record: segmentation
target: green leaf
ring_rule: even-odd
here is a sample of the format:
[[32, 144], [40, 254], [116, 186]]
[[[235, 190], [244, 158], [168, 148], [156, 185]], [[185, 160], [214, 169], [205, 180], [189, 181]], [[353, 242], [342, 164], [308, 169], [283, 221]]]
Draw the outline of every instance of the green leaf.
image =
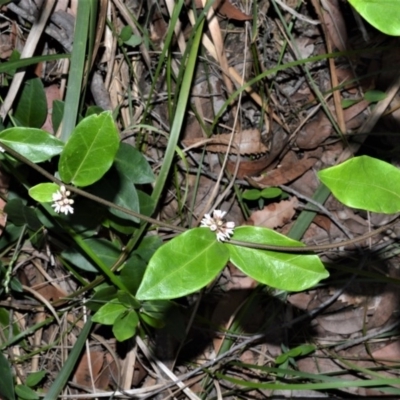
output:
[[65, 54], [51, 54], [53, 55], [38, 56], [29, 58], [19, 59], [13, 60], [15, 61], [0, 62], [0, 73], [11, 73], [15, 69], [21, 68], [35, 64], [48, 61], [53, 61], [58, 60], [64, 58], [69, 58], [69, 55]]
[[54, 183], [41, 183], [29, 189], [28, 194], [35, 200], [42, 203], [48, 202], [52, 202], [53, 200], [53, 194], [60, 190], [60, 186]]
[[9, 247], [11, 243], [12, 243], [16, 242], [21, 235], [23, 227], [19, 226], [17, 226], [10, 221], [7, 221], [6, 227], [0, 238], [0, 250], [2, 250], [6, 247]]
[[165, 321], [151, 316], [143, 312], [140, 313], [140, 318], [143, 322], [152, 327], [158, 329], [165, 327]]
[[24, 400], [38, 400], [39, 398], [38, 394], [33, 390], [27, 386], [23, 385], [18, 385], [15, 387], [15, 391], [19, 398], [23, 399]]
[[274, 187], [270, 187], [268, 188], [264, 188], [261, 192], [261, 197], [265, 198], [266, 199], [270, 199], [278, 197], [282, 194], [282, 190], [279, 188]]
[[[135, 187], [133, 183], [125, 178], [126, 177], [121, 176], [118, 189], [114, 186], [118, 181], [109, 181], [107, 186], [105, 183], [105, 186], [109, 187], [111, 186], [113, 191], [115, 194], [112, 200], [115, 204], [138, 213], [140, 212], [138, 195]], [[140, 219], [134, 216], [128, 214], [122, 211], [110, 207], [109, 211], [114, 215], [120, 218], [129, 220], [135, 222], [140, 222]]]
[[118, 171], [128, 179], [135, 184], [143, 184], [152, 183], [155, 179], [154, 174], [149, 164], [143, 155], [137, 149], [130, 145], [125, 143], [121, 143], [115, 158], [115, 166]]
[[133, 33], [132, 29], [128, 24], [121, 29], [120, 35], [119, 33], [119, 38], [124, 42], [128, 40], [130, 40], [129, 39]]
[[61, 154], [59, 164], [59, 173], [62, 180], [66, 183], [72, 183], [77, 186], [82, 187], [90, 185], [99, 180], [109, 169], [113, 162], [119, 146], [119, 136], [110, 112], [106, 112], [99, 115], [93, 115], [86, 118], [79, 123], [72, 133]]
[[4, 130], [0, 133], [0, 145], [3, 143], [34, 163], [39, 163], [48, 160], [62, 152], [64, 145], [62, 142], [43, 130], [32, 128], [17, 127]]
[[[330, 276], [317, 255], [309, 255], [268, 251], [227, 244], [230, 254], [230, 261], [243, 272], [259, 282], [278, 289], [289, 291], [299, 291], [307, 289], [313, 286], [323, 279]], [[233, 239], [243, 241], [255, 243], [297, 247], [305, 246], [300, 242], [298, 242], [267, 228], [243, 226], [235, 229]]]
[[121, 272], [121, 278], [129, 292], [135, 295], [139, 286], [142, 281], [147, 265], [147, 263], [140, 257], [136, 254], [133, 254], [126, 263], [123, 268]]
[[138, 315], [133, 309], [127, 312], [118, 316], [113, 325], [112, 330], [117, 340], [121, 342], [128, 339], [132, 337], [136, 334], [136, 329], [138, 325], [139, 321]]
[[146, 216], [151, 216], [155, 208], [156, 204], [153, 198], [142, 191], [137, 189], [137, 193], [139, 201], [140, 209], [140, 213]]
[[[105, 239], [87, 239], [84, 241], [91, 249], [107, 266], [111, 267], [116, 261], [120, 254], [119, 248], [111, 242]], [[70, 247], [61, 253], [61, 255], [64, 259], [70, 262], [77, 267], [83, 270], [90, 272], [98, 273], [99, 269], [95, 265], [93, 261], [84, 255], [81, 251], [81, 249], [77, 249], [73, 247]]]
[[388, 95], [384, 92], [377, 90], [370, 90], [364, 93], [364, 99], [370, 102], [378, 102], [384, 100], [387, 96]]
[[298, 346], [282, 354], [275, 359], [275, 363], [277, 364], [281, 364], [285, 362], [290, 358], [295, 358], [301, 356], [307, 355], [315, 351], [316, 347], [316, 346], [306, 344], [308, 345], [304, 345]]
[[141, 300], [171, 299], [187, 295], [201, 289], [213, 280], [226, 264], [228, 260], [229, 256], [226, 246], [216, 240], [216, 235], [207, 228], [196, 228], [185, 232], [170, 241], [158, 249], [150, 260], [143, 279], [137, 293], [137, 298]]
[[95, 114], [98, 115], [104, 112], [104, 109], [98, 106], [94, 105], [93, 106], [89, 106], [86, 111], [85, 116], [86, 117], [90, 116]]
[[252, 189], [248, 190], [245, 190], [243, 193], [243, 198], [246, 200], [257, 200], [260, 198], [261, 194], [260, 190], [256, 189]]
[[141, 305], [141, 303], [136, 300], [136, 298], [129, 293], [125, 291], [119, 290], [117, 294], [117, 297], [120, 303], [124, 305], [128, 308], [138, 309]]
[[22, 200], [18, 198], [15, 198], [8, 201], [4, 209], [5, 213], [8, 215], [8, 219], [12, 221], [15, 225], [20, 226], [27, 225], [31, 230], [36, 231], [40, 229], [42, 225], [39, 220], [36, 214], [34, 209], [23, 204]]
[[6, 400], [15, 400], [14, 389], [13, 377], [12, 375], [11, 368], [8, 361], [5, 357], [1, 351], [0, 353], [0, 374], [1, 378], [0, 391], [0, 396]]
[[377, 29], [388, 35], [399, 36], [400, 34], [400, 2], [397, 0], [349, 0], [350, 4], [354, 7], [359, 14], [373, 26]]
[[[12, 331], [10, 334], [10, 320], [12, 317], [10, 316], [10, 312], [4, 308], [0, 308], [0, 324], [2, 328], [2, 332], [4, 333], [5, 337], [10, 337], [19, 335], [21, 332], [17, 323], [12, 323], [11, 325]], [[26, 347], [26, 343], [27, 342], [23, 341], [19, 343], [21, 344], [20, 345], [25, 348]], [[0, 274], [0, 279], [4, 278], [3, 277], [1, 273]]]
[[57, 132], [61, 123], [63, 118], [65, 102], [58, 100], [54, 100], [53, 103], [52, 115], [52, 119], [53, 131]]
[[318, 172], [319, 178], [331, 191], [336, 198], [346, 206], [366, 210], [373, 212], [390, 214], [400, 212], [400, 170], [388, 163], [368, 156], [360, 156], [349, 160], [341, 164]]
[[115, 321], [119, 316], [127, 311], [126, 305], [121, 304], [116, 298], [110, 302], [102, 306], [93, 316], [92, 321], [106, 325], [113, 325]]
[[44, 124], [47, 114], [47, 103], [43, 85], [41, 79], [37, 78], [34, 78], [29, 80], [24, 84], [21, 92], [16, 104], [15, 110], [13, 116], [20, 125], [26, 127], [39, 128]]
[[25, 384], [30, 387], [34, 387], [40, 383], [46, 375], [46, 371], [36, 371], [38, 372], [31, 373], [27, 376]]
[[124, 42], [125, 44], [130, 46], [132, 47], [136, 47], [140, 45], [143, 41], [141, 37], [137, 35], [132, 35], [128, 40]]
[[[90, 193], [92, 193], [115, 204], [138, 213], [140, 212], [138, 195], [133, 183], [113, 167], [102, 179], [88, 189]], [[139, 218], [128, 214], [124, 212], [110, 207], [109, 210], [111, 214], [123, 219], [135, 222], [140, 222]]]
[[355, 99], [342, 99], [341, 103], [341, 107], [344, 109], [348, 108], [355, 104], [359, 102], [361, 100]]
[[105, 286], [100, 286], [96, 287], [94, 296], [87, 301], [86, 305], [91, 311], [95, 312], [106, 303], [108, 303], [116, 298], [117, 290], [114, 286], [110, 286], [106, 284], [102, 284]]

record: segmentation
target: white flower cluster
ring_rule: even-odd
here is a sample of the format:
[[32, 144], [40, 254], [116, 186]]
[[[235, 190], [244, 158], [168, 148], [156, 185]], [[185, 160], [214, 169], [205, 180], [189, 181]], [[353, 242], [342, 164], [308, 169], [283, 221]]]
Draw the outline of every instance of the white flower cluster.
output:
[[231, 221], [226, 223], [223, 219], [224, 215], [225, 217], [226, 212], [221, 210], [214, 210], [211, 218], [211, 214], [205, 214], [201, 222], [201, 227], [208, 227], [211, 231], [216, 232], [217, 238], [218, 241], [222, 241], [229, 240], [231, 235], [233, 234], [234, 226], [235, 228], [235, 223]]
[[58, 213], [63, 213], [68, 216], [68, 213], [73, 214], [74, 210], [72, 206], [71, 206], [74, 202], [73, 198], [72, 200], [67, 197], [71, 195], [70, 191], [66, 190], [65, 186], [61, 186], [59, 191], [58, 191], [52, 195], [53, 199], [53, 202], [52, 207], [54, 207], [55, 212]]

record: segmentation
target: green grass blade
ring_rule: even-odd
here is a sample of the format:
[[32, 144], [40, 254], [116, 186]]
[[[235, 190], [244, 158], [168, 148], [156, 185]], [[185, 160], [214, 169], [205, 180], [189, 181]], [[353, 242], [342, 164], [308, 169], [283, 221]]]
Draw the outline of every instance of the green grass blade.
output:
[[64, 388], [72, 372], [76, 366], [81, 354], [81, 352], [90, 333], [92, 325], [92, 321], [89, 317], [71, 351], [67, 360], [51, 386], [48, 391], [43, 400], [53, 400], [58, 398], [58, 396]]
[[79, 1], [74, 35], [74, 44], [71, 57], [71, 63], [69, 75], [68, 86], [65, 103], [64, 115], [61, 134], [61, 140], [65, 142], [68, 139], [76, 124], [80, 105], [86, 52], [86, 49], [88, 37], [88, 28], [90, 20], [91, 5], [91, 1]]
[[50, 55], [38, 56], [14, 61], [0, 62], [0, 73], [6, 73], [13, 70], [25, 67], [47, 61], [53, 61], [65, 58], [69, 58], [70, 56], [66, 54], [54, 54]]
[[153, 200], [157, 203], [160, 197], [167, 179], [175, 153], [175, 149], [177, 145], [185, 115], [189, 97], [191, 90], [190, 91], [193, 78], [199, 49], [203, 31], [204, 18], [196, 31], [193, 42], [190, 48], [190, 52], [188, 58], [177, 103], [175, 115], [172, 125], [164, 160], [163, 164], [157, 179], [155, 185], [152, 195]]
[[[288, 236], [293, 239], [300, 240], [316, 215], [318, 210], [316, 206], [308, 202], [306, 206], [307, 210], [302, 211], [290, 230]], [[320, 204], [324, 204], [331, 192], [324, 184], [320, 184], [311, 198]]]

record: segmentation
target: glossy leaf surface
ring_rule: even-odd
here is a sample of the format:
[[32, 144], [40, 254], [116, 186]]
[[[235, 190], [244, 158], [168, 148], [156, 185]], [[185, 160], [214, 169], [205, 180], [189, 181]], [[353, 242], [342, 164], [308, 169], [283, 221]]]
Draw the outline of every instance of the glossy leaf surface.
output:
[[113, 329], [112, 330], [115, 336], [118, 341], [123, 341], [129, 339], [135, 335], [137, 326], [139, 322], [138, 314], [133, 310], [128, 311], [119, 315], [115, 321], [113, 325]]
[[4, 130], [0, 132], [0, 147], [2, 142], [3, 143], [34, 163], [39, 163], [48, 160], [61, 153], [65, 144], [48, 133], [40, 129], [20, 127], [15, 127]]
[[373, 212], [390, 214], [400, 212], [400, 170], [388, 163], [368, 156], [360, 156], [349, 160], [341, 164], [318, 172], [319, 178], [331, 191], [336, 198], [346, 206], [366, 210]]
[[377, 29], [388, 35], [400, 36], [400, 2], [397, 0], [349, 0], [350, 3], [362, 17]]
[[135, 184], [145, 184], [154, 182], [155, 177], [149, 164], [143, 155], [137, 149], [130, 145], [125, 143], [121, 143], [115, 158], [115, 165], [116, 169], [128, 179]]
[[[243, 272], [259, 282], [278, 289], [290, 291], [299, 291], [304, 290], [313, 286], [323, 279], [328, 277], [329, 274], [321, 262], [318, 256], [301, 254], [279, 252], [262, 250], [227, 244], [230, 254], [230, 261]], [[235, 229], [233, 239], [255, 243], [298, 247], [304, 245], [298, 242], [269, 229], [258, 227], [243, 226]]]
[[176, 237], [158, 249], [151, 259], [145, 272], [143, 280], [137, 292], [137, 299], [142, 300], [169, 299], [184, 296], [194, 292], [202, 288], [212, 281], [223, 268], [228, 260], [229, 256], [228, 250], [224, 244], [217, 242], [215, 234], [207, 228], [196, 228], [183, 233]]
[[60, 186], [54, 183], [41, 183], [29, 189], [29, 195], [35, 200], [39, 202], [52, 202], [53, 200], [53, 194], [60, 190]]
[[109, 169], [113, 162], [119, 146], [119, 136], [110, 112], [106, 112], [99, 115], [93, 115], [86, 118], [77, 125], [65, 146], [60, 158], [59, 165], [59, 171], [61, 179], [66, 183], [72, 183], [77, 186], [82, 187], [92, 184], [100, 179]]
[[16, 104], [15, 110], [13, 115], [19, 125], [34, 128], [39, 128], [44, 124], [47, 114], [47, 104], [46, 97], [42, 81], [38, 78], [33, 78], [25, 82]]
[[92, 321], [106, 325], [113, 325], [116, 319], [128, 309], [116, 299], [115, 299], [104, 305], [96, 312], [92, 318]]

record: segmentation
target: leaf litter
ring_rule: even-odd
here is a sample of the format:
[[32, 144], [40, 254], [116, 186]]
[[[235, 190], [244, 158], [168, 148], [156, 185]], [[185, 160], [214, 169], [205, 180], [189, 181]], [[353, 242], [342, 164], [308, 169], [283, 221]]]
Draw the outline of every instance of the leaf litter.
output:
[[[359, 130], [368, 121], [370, 102], [363, 99], [363, 93], [370, 89], [387, 90], [393, 61], [379, 46], [387, 45], [397, 51], [399, 43], [355, 23], [348, 5], [334, 0], [297, 5], [296, 1], [277, 2], [264, 0], [248, 4], [223, 0], [214, 4], [216, 15], [208, 25], [204, 42], [204, 54], [200, 57], [181, 143], [186, 155], [177, 159], [175, 171], [159, 213], [160, 218], [185, 226], [199, 219], [214, 206], [229, 211], [229, 218], [239, 225], [267, 226], [288, 235], [301, 214], [312, 209], [303, 198], [288, 192], [278, 199], [263, 199], [263, 203], [242, 201], [240, 194], [246, 189], [285, 185], [309, 199], [318, 187], [316, 171], [335, 164], [345, 153], [349, 143], [357, 150], [386, 156], [396, 165], [396, 154], [388, 151], [398, 143], [384, 134], [398, 125], [395, 101], [390, 106], [393, 110], [374, 128]], [[400, 349], [396, 321], [398, 317], [398, 258], [394, 238], [387, 236], [388, 251], [379, 236], [361, 247], [322, 255], [332, 273], [332, 278], [313, 290], [302, 293], [284, 295], [259, 286], [231, 265], [200, 295], [186, 297], [180, 313], [170, 318], [181, 331], [168, 324], [158, 332], [146, 332], [152, 357], [133, 342], [118, 344], [105, 327], [97, 327], [68, 385], [70, 394], [93, 396], [117, 390], [131, 396], [151, 394], [154, 398], [166, 398], [164, 365], [191, 387], [194, 398], [206, 392], [207, 398], [243, 396], [243, 388], [221, 378], [214, 388], [208, 389], [197, 382], [193, 370], [200, 374], [204, 365], [220, 368], [225, 375], [250, 381], [274, 383], [288, 369], [317, 375], [308, 383], [319, 382], [318, 375], [334, 373], [344, 380], [355, 381], [354, 369], [368, 379], [373, 368], [380, 367], [380, 377], [398, 377], [393, 363], [398, 363]], [[119, 127], [124, 141], [141, 147], [157, 173], [163, 158], [170, 122], [169, 76], [165, 68], [156, 83], [151, 81], [170, 22], [169, 3], [124, 2], [109, 1], [112, 25], [116, 32], [132, 22], [126, 20], [131, 12], [148, 33], [155, 52], [132, 52], [127, 60], [122, 57], [123, 44], [106, 28], [100, 44], [100, 57], [90, 89], [95, 105], [120, 110]], [[53, 238], [49, 238], [37, 250], [30, 246], [22, 247], [16, 276], [22, 284], [23, 297], [1, 298], [3, 344], [12, 336], [9, 323], [13, 322], [13, 333], [22, 332], [47, 318], [61, 300], [79, 287], [64, 264], [55, 261]], [[14, 370], [23, 382], [29, 373], [41, 370], [51, 371], [41, 389], [46, 390], [57, 376], [83, 325], [80, 319], [82, 304], [72, 304], [63, 313], [59, 324], [49, 324], [36, 331], [19, 346], [7, 345]], [[347, 238], [336, 222], [342, 223], [351, 235], [357, 236], [387, 221], [346, 207], [331, 198], [324, 205], [334, 217], [317, 214], [301, 238], [307, 244], [338, 242]], [[36, 4], [22, 1], [1, 7], [8, 33], [1, 35], [0, 58], [7, 61], [13, 50], [24, 46], [28, 32], [20, 29], [21, 20], [32, 24]], [[71, 49], [76, 1], [58, 3], [49, 20], [46, 43], [55, 52]], [[57, 110], [52, 100], [63, 98], [65, 85], [62, 79], [64, 64], [41, 65], [44, 71], [38, 72], [45, 86], [49, 112], [43, 129], [57, 134]], [[331, 50], [365, 49], [365, 55], [342, 55], [329, 63], [323, 56], [320, 61], [284, 68], [258, 79], [225, 107], [226, 98], [261, 73], [280, 64], [327, 53]], [[317, 350], [311, 355], [293, 359], [276, 375], [266, 372], [277, 356], [300, 344], [316, 344]], [[172, 56], [172, 70], [184, 50], [182, 42], [192, 30], [189, 1], [180, 16], [181, 30], [177, 27]], [[247, 397], [272, 398], [280, 395], [298, 397], [317, 393], [306, 387], [302, 390], [275, 390], [268, 388], [246, 392]], [[351, 394], [366, 397], [383, 395], [385, 389], [353, 387], [337, 390], [337, 399]], [[150, 123], [160, 134], [142, 134], [137, 124]], [[7, 176], [1, 174], [2, 203], [8, 187]], [[213, 361], [222, 351], [229, 356], [214, 365]], [[343, 110], [343, 100], [354, 100], [355, 104]], [[147, 115], [147, 99], [153, 103], [151, 113]], [[196, 10], [202, 10], [203, 1], [195, 1]], [[243, 363], [229, 363], [231, 354]], [[8, 223], [2, 212], [1, 230]], [[32, 352], [37, 349], [41, 355], [40, 361]], [[319, 24], [308, 23], [318, 15]], [[327, 392], [322, 390], [317, 394], [329, 398]], [[368, 43], [361, 35], [367, 29]], [[339, 132], [343, 126], [346, 134], [344, 139]], [[292, 31], [284, 26], [293, 23]]]

